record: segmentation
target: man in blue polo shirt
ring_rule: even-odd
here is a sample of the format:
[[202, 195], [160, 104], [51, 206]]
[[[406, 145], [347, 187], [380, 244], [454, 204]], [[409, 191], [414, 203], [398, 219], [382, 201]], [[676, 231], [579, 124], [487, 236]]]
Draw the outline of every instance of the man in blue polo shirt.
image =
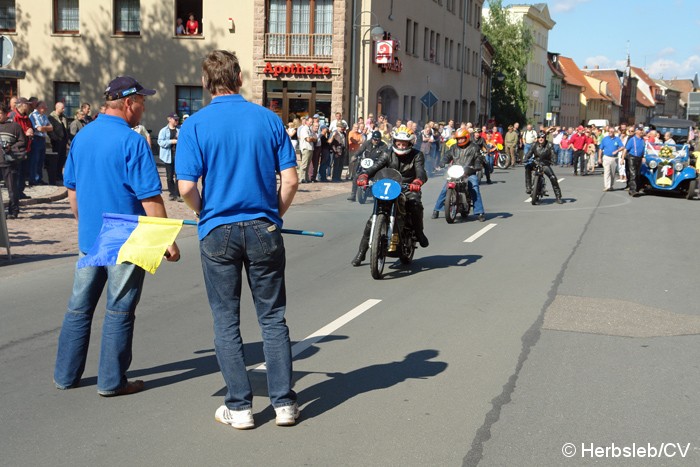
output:
[[[281, 233], [282, 217], [291, 204], [298, 187], [296, 156], [290, 139], [279, 117], [269, 110], [245, 100], [239, 93], [242, 84], [241, 69], [236, 54], [216, 49], [202, 61], [203, 83], [213, 98], [211, 104], [191, 116], [182, 126], [178, 141], [176, 171], [181, 197], [200, 219], [198, 229], [204, 278], [214, 322], [215, 348], [218, 362], [228, 389], [224, 403], [215, 411], [215, 420], [238, 429], [254, 428], [252, 409], [253, 395], [246, 368], [240, 331], [240, 300], [243, 266], [246, 271], [262, 333], [270, 400], [276, 412], [276, 424], [280, 426], [294, 425], [299, 414], [296, 394], [292, 389], [292, 364], [289, 332], [285, 319], [285, 251]], [[201, 196], [197, 183], [202, 177]], [[281, 181], [277, 189], [277, 174]]]
[[[145, 139], [130, 129], [140, 121], [145, 109], [145, 96], [153, 95], [156, 91], [143, 88], [134, 78], [124, 76], [113, 79], [105, 92], [107, 112], [93, 123], [84, 127], [72, 141], [64, 172], [64, 183], [68, 190], [68, 197], [73, 214], [78, 221], [78, 244], [81, 258], [91, 249], [101, 229], [103, 213], [113, 213], [167, 217], [161, 194], [161, 183], [151, 150]], [[69, 389], [79, 385], [86, 361], [93, 315], [105, 285], [108, 291], [101, 343], [97, 383], [98, 393], [102, 396], [130, 395], [143, 389], [143, 380], [127, 381], [126, 374], [132, 359], [132, 344], [136, 307], [140, 298], [145, 272], [142, 268], [128, 263], [111, 266], [76, 268], [73, 289], [59, 338], [54, 377], [56, 388]], [[165, 255], [168, 261], [177, 261], [180, 255], [177, 245], [172, 244]]]
[[629, 164], [629, 176], [628, 180], [629, 188], [629, 195], [635, 197], [639, 196], [638, 187], [639, 189], [641, 167], [645, 151], [644, 130], [642, 126], [638, 125], [635, 130], [635, 135], [629, 138], [625, 147], [626, 153], [628, 157], [626, 163]]
[[613, 187], [617, 165], [617, 154], [624, 149], [624, 146], [621, 139], [615, 135], [615, 131], [612, 126], [607, 129], [607, 135], [602, 138], [599, 148], [598, 155], [598, 162], [602, 164], [604, 169], [604, 191], [613, 191]]

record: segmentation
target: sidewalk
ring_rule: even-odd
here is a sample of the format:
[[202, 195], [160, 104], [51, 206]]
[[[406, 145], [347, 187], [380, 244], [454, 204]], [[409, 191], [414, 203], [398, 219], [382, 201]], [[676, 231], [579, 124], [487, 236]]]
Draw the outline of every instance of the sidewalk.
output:
[[[22, 262], [28, 262], [77, 255], [77, 224], [71, 212], [65, 187], [45, 186], [27, 187], [24, 193], [33, 198], [26, 200], [21, 200], [20, 215], [18, 219], [6, 219], [11, 245], [12, 263], [8, 260], [6, 248], [0, 248], [0, 266]], [[315, 200], [342, 194], [350, 194], [350, 181], [339, 183], [318, 183], [300, 184], [292, 206], [307, 203]], [[169, 218], [192, 219], [193, 215], [184, 203], [168, 200], [164, 167], [159, 167], [164, 190], [163, 198]], [[181, 231], [181, 236], [196, 236], [195, 228]], [[7, 201], [7, 189], [2, 189], [3, 200]]]

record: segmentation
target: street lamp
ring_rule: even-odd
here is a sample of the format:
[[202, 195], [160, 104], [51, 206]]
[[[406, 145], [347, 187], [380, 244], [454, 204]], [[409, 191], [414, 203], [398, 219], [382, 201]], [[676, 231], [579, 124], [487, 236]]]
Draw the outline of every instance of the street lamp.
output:
[[[366, 91], [365, 60], [365, 46], [373, 41], [377, 41], [383, 38], [385, 31], [378, 23], [376, 14], [371, 11], [361, 11], [355, 18], [353, 24], [353, 30], [360, 30], [363, 28], [367, 28], [362, 35], [361, 44], [361, 72], [359, 77], [356, 76], [355, 53], [352, 57], [351, 69], [351, 75], [355, 81], [354, 86], [354, 114], [351, 120], [356, 122], [359, 114], [358, 110], [360, 99], [362, 100], [362, 113], [365, 113]], [[364, 13], [369, 13], [372, 17], [373, 24], [362, 24], [361, 17]], [[362, 95], [359, 94], [360, 83], [360, 79], [362, 83]], [[371, 35], [371, 40], [366, 38], [369, 32]]]

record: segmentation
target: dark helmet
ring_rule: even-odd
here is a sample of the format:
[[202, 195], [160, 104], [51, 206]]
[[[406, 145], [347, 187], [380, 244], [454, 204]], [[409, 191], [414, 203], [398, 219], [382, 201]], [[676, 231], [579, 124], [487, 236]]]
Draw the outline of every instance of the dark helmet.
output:
[[381, 140], [382, 135], [380, 131], [378, 130], [376, 130], [372, 132], [372, 139], [379, 140]]
[[545, 138], [546, 140], [546, 133], [541, 131], [538, 134], [538, 139], [541, 138]]

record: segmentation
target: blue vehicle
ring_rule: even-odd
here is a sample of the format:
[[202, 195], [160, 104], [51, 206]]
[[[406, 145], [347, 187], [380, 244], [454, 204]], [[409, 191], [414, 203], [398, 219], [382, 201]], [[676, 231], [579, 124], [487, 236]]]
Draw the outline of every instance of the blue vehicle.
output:
[[688, 144], [680, 145], [653, 146], [647, 142], [645, 160], [641, 168], [641, 188], [648, 192], [658, 191], [663, 192], [673, 192], [682, 194], [688, 199], [693, 199], [697, 185], [696, 159], [692, 161]]

